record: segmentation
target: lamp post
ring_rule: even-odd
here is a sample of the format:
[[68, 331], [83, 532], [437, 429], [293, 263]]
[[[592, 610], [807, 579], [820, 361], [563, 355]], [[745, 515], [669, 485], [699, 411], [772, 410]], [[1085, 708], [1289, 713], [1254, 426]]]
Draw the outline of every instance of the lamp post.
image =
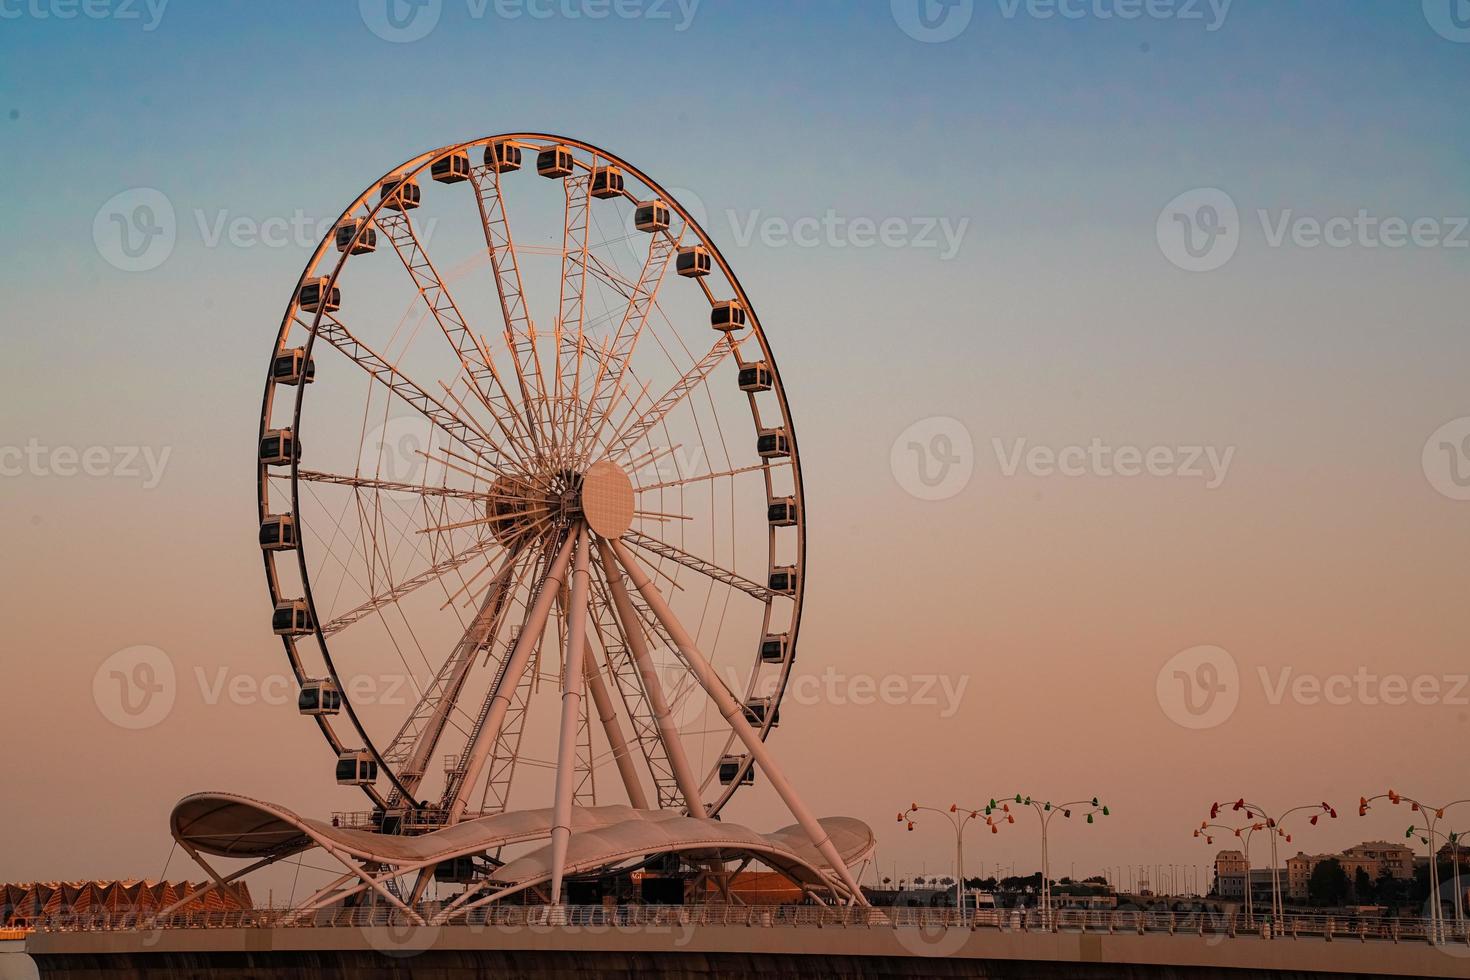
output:
[[1201, 826], [1193, 831], [1194, 838], [1203, 838], [1208, 845], [1214, 844], [1214, 838], [1208, 831], [1216, 829], [1229, 832], [1243, 840], [1245, 863], [1244, 891], [1245, 895], [1247, 928], [1253, 926], [1253, 903], [1251, 881], [1250, 841], [1255, 832], [1265, 828], [1265, 823], [1255, 823], [1238, 827], [1231, 827], [1225, 824], [1202, 822]]
[[[1327, 802], [1297, 806], [1287, 810], [1276, 816], [1269, 815], [1262, 807], [1247, 801], [1242, 797], [1229, 806], [1235, 811], [1244, 811], [1248, 820], [1254, 820], [1257, 814], [1264, 818], [1265, 828], [1270, 830], [1270, 847], [1272, 899], [1272, 919], [1278, 924], [1284, 916], [1284, 901], [1281, 894], [1278, 854], [1278, 838], [1283, 838], [1289, 844], [1293, 836], [1285, 830], [1284, 822], [1294, 814], [1306, 811], [1314, 811], [1309, 823], [1315, 826], [1321, 816], [1326, 815], [1335, 820], [1337, 816], [1336, 810]], [[1225, 803], [1215, 801], [1210, 812], [1210, 819], [1216, 819]], [[1249, 874], [1246, 881], [1249, 892]]]
[[963, 836], [970, 821], [983, 818], [993, 833], [998, 833], [998, 828], [988, 810], [966, 809], [952, 803], [948, 810], [912, 803], [908, 809], [897, 814], [897, 822], [906, 823], [908, 832], [912, 832], [915, 827], [913, 815], [923, 811], [940, 814], [950, 822], [955, 832], [956, 840], [956, 907], [962, 919], [965, 911], [963, 901], [964, 879]]
[[[1437, 834], [1438, 822], [1444, 818], [1446, 811], [1454, 807], [1470, 803], [1470, 799], [1457, 800], [1437, 807], [1432, 807], [1410, 797], [1404, 796], [1391, 789], [1385, 793], [1370, 797], [1360, 797], [1359, 816], [1366, 816], [1371, 802], [1386, 798], [1394, 805], [1409, 803], [1411, 812], [1418, 813], [1423, 822], [1424, 835], [1419, 838], [1429, 847], [1429, 870], [1431, 901], [1430, 913], [1431, 925], [1435, 944], [1443, 941], [1443, 913], [1440, 905], [1439, 888], [1438, 861], [1433, 842]], [[1416, 824], [1411, 824], [1405, 834], [1405, 839], [1413, 839], [1421, 828]], [[1459, 886], [1457, 873], [1456, 888], [1458, 893]]]
[[[1041, 833], [1042, 886], [1041, 891], [1041, 909], [1045, 914], [1051, 911], [1051, 884], [1049, 868], [1049, 823], [1059, 813], [1069, 820], [1076, 811], [1085, 816], [1087, 824], [1092, 824], [1096, 815], [1110, 816], [1110, 808], [1099, 801], [1098, 797], [1059, 804], [1034, 799], [1018, 793], [1012, 798], [1015, 803], [1032, 808], [1038, 815]], [[999, 804], [993, 798], [985, 812], [990, 813], [999, 808], [1009, 816], [1009, 802]]]

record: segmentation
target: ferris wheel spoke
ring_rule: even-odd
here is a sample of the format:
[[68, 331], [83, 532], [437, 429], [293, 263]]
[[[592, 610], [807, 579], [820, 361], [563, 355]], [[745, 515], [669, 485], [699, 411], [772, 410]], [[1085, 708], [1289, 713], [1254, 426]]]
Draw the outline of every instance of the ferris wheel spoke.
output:
[[583, 420], [577, 432], [579, 456], [585, 456], [588, 429], [597, 424], [610, 412], [614, 394], [619, 387], [645, 327], [672, 258], [679, 246], [683, 232], [682, 228], [679, 235], [651, 234], [647, 255], [638, 281], [629, 300], [608, 352], [608, 368], [600, 377], [589, 398]]
[[[767, 464], [763, 462], [735, 468], [635, 487], [635, 492], [640, 493], [682, 487], [690, 484], [737, 476], [745, 473], [759, 471], [766, 468]], [[629, 467], [635, 471], [647, 467], [650, 463], [645, 463], [635, 468], [631, 463]]]
[[655, 555], [675, 562], [700, 574], [750, 595], [763, 602], [769, 601], [775, 594], [770, 589], [744, 577], [676, 547], [637, 531], [630, 531], [623, 536], [623, 540]]
[[733, 353], [738, 357], [738, 343], [728, 334], [723, 333], [710, 350], [675, 382], [667, 391], [634, 422], [614, 434], [609, 441], [606, 454], [608, 458], [621, 458], [634, 449], [647, 434], [657, 426], [703, 382], [726, 357]]
[[525, 674], [533, 653], [540, 643], [555, 598], [565, 579], [574, 540], [569, 534], [561, 544], [542, 581], [512, 650], [494, 680], [490, 696], [485, 703], [455, 774], [457, 784], [449, 805], [448, 821], [455, 824], [463, 817], [470, 795], [498, 741], [512, 697]]
[[544, 385], [533, 391], [533, 378], [540, 378], [539, 357], [536, 352], [534, 327], [529, 317], [520, 270], [501, 187], [501, 175], [494, 167], [473, 168], [472, 175], [486, 247], [490, 257], [503, 316], [504, 333], [511, 352], [524, 414], [515, 413], [537, 453], [542, 451], [543, 436], [539, 414], [539, 397], [544, 394]]
[[645, 693], [636, 662], [630, 651], [631, 647], [623, 632], [623, 626], [616, 615], [599, 559], [598, 574], [593, 580], [594, 598], [591, 604], [591, 625], [603, 650], [607, 669], [613, 680], [631, 725], [633, 735], [654, 785], [660, 809], [684, 804], [675, 776], [660, 734], [658, 719]]
[[618, 717], [601, 668], [597, 666], [592, 645], [589, 640], [585, 651], [587, 687], [592, 696], [594, 706], [608, 742], [612, 756], [627, 794], [630, 806], [636, 809], [649, 809], [649, 802], [634, 764], [632, 754]]
[[409, 793], [416, 793], [453, 710], [458, 702], [466, 680], [479, 654], [492, 644], [501, 624], [508, 594], [523, 548], [513, 549], [490, 583], [489, 591], [479, 609], [453, 650], [423, 692], [414, 709], [384, 752], [384, 761], [398, 773], [400, 782]]
[[324, 313], [317, 327], [317, 335], [335, 347], [406, 404], [432, 422], [448, 436], [473, 451], [484, 468], [495, 474], [501, 474], [496, 463], [507, 455], [476, 423], [452, 411], [352, 334], [338, 318]]
[[[556, 360], [553, 397], [550, 407], [555, 451], [559, 461], [564, 461], [570, 429], [580, 403], [581, 369], [585, 344], [585, 292], [589, 250], [588, 229], [590, 214], [591, 172], [563, 180], [565, 201], [563, 227], [561, 290], [554, 342]], [[564, 347], [571, 356], [563, 359]]]
[[302, 481], [348, 486], [360, 490], [395, 492], [427, 497], [455, 498], [482, 501], [492, 500], [495, 495], [487, 491], [478, 491], [344, 475], [315, 471], [299, 470], [296, 477]]
[[323, 636], [330, 636], [358, 622], [383, 606], [397, 602], [426, 585], [438, 580], [444, 575], [460, 567], [498, 545], [497, 541], [493, 538], [483, 540], [436, 563], [427, 569], [398, 583], [386, 592], [370, 598], [346, 613], [321, 626]]
[[475, 391], [512, 445], [518, 443], [518, 436], [507, 421], [516, 418], [514, 403], [507, 395], [490, 353], [468, 326], [458, 306], [431, 259], [406, 210], [401, 206], [402, 188], [402, 184], [396, 193], [400, 201], [400, 209], [389, 213], [378, 211], [376, 225], [390, 241], [401, 262], [413, 281], [421, 298], [455, 352]]
[[674, 720], [655, 666], [650, 655], [642, 622], [634, 608], [612, 550], [606, 539], [599, 537], [597, 543], [602, 571], [612, 600], [612, 609], [633, 658], [642, 692], [655, 718], [659, 739], [681, 795], [691, 816], [704, 817], [706, 813], [699, 784], [689, 763], [677, 724]]

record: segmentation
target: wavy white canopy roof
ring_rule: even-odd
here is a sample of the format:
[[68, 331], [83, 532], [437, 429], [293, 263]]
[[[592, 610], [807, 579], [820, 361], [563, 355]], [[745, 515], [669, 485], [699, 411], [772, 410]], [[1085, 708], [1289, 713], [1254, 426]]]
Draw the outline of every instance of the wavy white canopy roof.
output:
[[[552, 815], [550, 808], [510, 812], [483, 817], [417, 836], [396, 836], [338, 827], [298, 815], [284, 807], [234, 794], [204, 792], [183, 798], [169, 818], [175, 839], [204, 854], [243, 859], [279, 858], [321, 845], [363, 860], [409, 870], [511, 844], [550, 838]], [[568, 874], [596, 873], [664, 852], [694, 856], [755, 857], [799, 882], [825, 886], [824, 871], [830, 870], [802, 829], [794, 824], [766, 836], [726, 821], [693, 819], [673, 811], [636, 809], [622, 805], [573, 808], [572, 833], [566, 868]], [[853, 818], [835, 817], [819, 821], [848, 866], [870, 854], [877, 842], [867, 825]], [[510, 861], [492, 876], [497, 885], [520, 886], [535, 884], [551, 875], [551, 854], [549, 845]]]

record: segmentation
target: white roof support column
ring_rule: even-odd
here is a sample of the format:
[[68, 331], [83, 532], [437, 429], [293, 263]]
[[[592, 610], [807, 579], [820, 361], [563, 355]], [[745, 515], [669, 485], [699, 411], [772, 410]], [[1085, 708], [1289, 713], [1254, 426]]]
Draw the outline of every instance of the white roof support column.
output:
[[579, 525], [572, 536], [575, 540], [575, 556], [571, 582], [563, 676], [562, 701], [551, 836], [551, 905], [561, 905], [564, 869], [571, 833], [577, 743], [584, 694], [587, 639], [587, 612], [589, 588], [589, 533], [585, 525]]
[[464, 774], [450, 809], [448, 824], [457, 823], [463, 816], [470, 795], [499, 737], [512, 698], [529, 664], [532, 653], [541, 640], [551, 608], [562, 586], [575, 540], [574, 536], [568, 535], [549, 568], [526, 622], [506, 663], [484, 722], [466, 750], [467, 760]]
[[854, 903], [867, 904], [857, 883], [825, 830], [797, 794], [795, 789], [780, 770], [768, 748], [746, 718], [743, 708], [720, 680], [714, 670], [625, 545], [615, 540], [611, 545], [619, 561], [648, 605], [674, 641], [697, 679], [734, 732], [740, 739], [792, 814], [834, 873], [841, 877]]
[[607, 539], [599, 536], [596, 543], [616, 614], [636, 667], [678, 787], [685, 800], [690, 817], [705, 818], [707, 814], [697, 780], [693, 774], [656, 670], [650, 657], [640, 620], [627, 593], [617, 561]]

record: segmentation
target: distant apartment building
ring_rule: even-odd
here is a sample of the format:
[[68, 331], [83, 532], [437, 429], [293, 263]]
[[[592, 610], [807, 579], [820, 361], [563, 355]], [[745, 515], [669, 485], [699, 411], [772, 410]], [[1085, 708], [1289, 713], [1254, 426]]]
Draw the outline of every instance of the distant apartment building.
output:
[[1309, 855], [1300, 852], [1287, 861], [1288, 883], [1288, 896], [1294, 900], [1305, 900], [1308, 896], [1308, 884], [1313, 871], [1322, 861], [1335, 858], [1341, 865], [1349, 880], [1354, 880], [1360, 868], [1374, 881], [1386, 873], [1397, 879], [1404, 880], [1412, 878], [1414, 873], [1414, 855], [1411, 849], [1403, 845], [1381, 841], [1370, 841], [1350, 847], [1339, 853]]
[[1244, 853], [1237, 850], [1222, 850], [1217, 855], [1215, 861], [1215, 894], [1224, 899], [1236, 899], [1241, 900], [1245, 899], [1248, 868], [1248, 862]]

